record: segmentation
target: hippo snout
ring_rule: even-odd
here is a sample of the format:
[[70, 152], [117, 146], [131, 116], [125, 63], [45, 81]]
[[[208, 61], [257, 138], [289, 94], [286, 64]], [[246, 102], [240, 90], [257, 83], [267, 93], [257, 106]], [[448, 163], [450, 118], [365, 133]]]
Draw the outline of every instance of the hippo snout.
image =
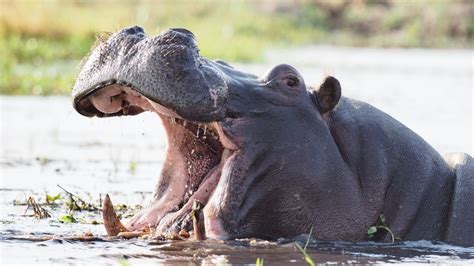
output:
[[[228, 93], [226, 78], [214, 63], [200, 56], [195, 39], [194, 34], [188, 30], [180, 28], [169, 29], [156, 36], [147, 36], [143, 28], [139, 26], [133, 26], [119, 31], [98, 45], [84, 61], [83, 67], [77, 78], [72, 94], [75, 108], [79, 113], [89, 116], [133, 115], [141, 112], [144, 108], [135, 108], [127, 97], [122, 96], [130, 92], [136, 92], [156, 103], [170, 109], [182, 117], [186, 117], [191, 120], [206, 122], [214, 121], [223, 118], [225, 110], [224, 106]], [[92, 95], [103, 89], [113, 89], [114, 93], [109, 102], [110, 106], [89, 103]]]

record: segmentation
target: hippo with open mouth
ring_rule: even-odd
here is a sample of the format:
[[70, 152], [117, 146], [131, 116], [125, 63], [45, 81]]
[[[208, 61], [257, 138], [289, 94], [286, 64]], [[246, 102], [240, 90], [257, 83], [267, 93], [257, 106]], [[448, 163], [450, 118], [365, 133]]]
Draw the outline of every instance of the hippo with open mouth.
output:
[[[393, 118], [368, 104], [341, 96], [341, 86], [337, 79], [329, 76], [316, 88], [309, 87], [295, 68], [284, 64], [276, 66], [260, 77], [237, 70], [221, 60], [212, 61], [200, 56], [194, 35], [186, 29], [171, 29], [149, 38], [141, 27], [136, 26], [118, 31], [100, 44], [85, 58], [72, 93], [74, 107], [81, 115], [102, 117], [134, 115], [147, 111], [155, 112], [160, 118], [168, 137], [166, 158], [150, 205], [137, 214], [122, 228], [132, 231], [153, 229], [154, 237], [170, 237], [183, 230], [193, 231], [192, 205], [201, 204], [205, 237], [213, 239], [224, 239], [254, 237], [266, 239], [289, 238], [311, 232], [316, 239], [361, 241], [368, 240], [367, 230], [382, 214], [394, 235], [403, 240], [441, 240], [462, 245], [474, 245], [474, 160], [467, 154], [453, 154], [445, 159], [419, 136]], [[390, 238], [387, 231], [379, 230], [372, 239], [383, 240]]]

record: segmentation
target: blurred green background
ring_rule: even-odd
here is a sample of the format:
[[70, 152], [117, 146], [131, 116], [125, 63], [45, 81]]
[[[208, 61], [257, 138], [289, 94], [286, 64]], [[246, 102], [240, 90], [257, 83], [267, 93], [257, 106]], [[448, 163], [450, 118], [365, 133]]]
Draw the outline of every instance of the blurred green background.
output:
[[68, 94], [72, 87], [80, 59], [87, 54], [97, 35], [104, 32], [112, 32], [131, 25], [143, 25], [149, 34], [156, 34], [169, 27], [185, 27], [194, 32], [203, 55], [210, 58], [221, 58], [229, 61], [258, 62], [263, 60], [263, 52], [267, 49], [301, 45], [325, 44], [343, 46], [450, 48], [473, 48], [473, 0], [372, 0], [254, 1], [177, 1], [95, 1], [89, 0], [63, 1], [26, 1], [0, 0], [0, 94], [35, 95]]

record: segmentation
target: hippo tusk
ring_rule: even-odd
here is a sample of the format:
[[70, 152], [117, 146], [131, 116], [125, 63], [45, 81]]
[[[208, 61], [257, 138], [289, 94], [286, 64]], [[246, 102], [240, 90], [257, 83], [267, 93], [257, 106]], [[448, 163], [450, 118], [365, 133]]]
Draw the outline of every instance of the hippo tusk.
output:
[[122, 224], [117, 216], [112, 203], [108, 194], [107, 194], [104, 199], [102, 208], [103, 216], [103, 222], [108, 236], [116, 236], [121, 232], [127, 232], [131, 231], [129, 230]]
[[194, 201], [192, 213], [193, 224], [194, 238], [196, 240], [205, 240], [206, 238], [205, 228], [204, 221], [203, 206], [202, 202]]

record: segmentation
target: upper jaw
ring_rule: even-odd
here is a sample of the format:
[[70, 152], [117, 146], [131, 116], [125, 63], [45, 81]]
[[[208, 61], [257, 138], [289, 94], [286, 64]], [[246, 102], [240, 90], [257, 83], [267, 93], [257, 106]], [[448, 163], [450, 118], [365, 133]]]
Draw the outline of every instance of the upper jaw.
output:
[[[200, 56], [192, 33], [182, 29], [170, 29], [154, 37], [147, 37], [141, 27], [133, 27], [116, 32], [106, 41], [98, 45], [85, 60], [72, 91], [73, 104], [77, 111], [86, 116], [100, 116], [104, 114], [92, 109], [88, 109], [83, 100], [96, 91], [107, 86], [114, 84], [131, 88], [152, 101], [156, 102], [182, 116], [194, 121], [208, 122], [220, 120], [225, 116], [225, 106], [228, 96], [228, 83], [226, 75], [216, 67], [214, 63]], [[123, 113], [118, 113], [114, 115], [123, 115]]]
[[181, 119], [181, 123], [188, 124], [188, 128], [198, 135], [200, 131], [206, 132], [207, 128], [216, 135], [224, 148], [231, 150], [237, 150], [239, 147], [229, 137], [220, 120], [205, 122], [192, 120], [185, 116], [181, 116], [172, 110], [144, 96], [132, 88], [125, 85], [120, 85], [116, 83], [112, 83], [89, 94], [76, 104], [75, 107], [78, 111], [87, 116], [92, 116], [105, 117], [127, 115], [135, 115], [145, 111], [149, 111], [157, 113], [163, 119], [169, 119], [174, 125]]

